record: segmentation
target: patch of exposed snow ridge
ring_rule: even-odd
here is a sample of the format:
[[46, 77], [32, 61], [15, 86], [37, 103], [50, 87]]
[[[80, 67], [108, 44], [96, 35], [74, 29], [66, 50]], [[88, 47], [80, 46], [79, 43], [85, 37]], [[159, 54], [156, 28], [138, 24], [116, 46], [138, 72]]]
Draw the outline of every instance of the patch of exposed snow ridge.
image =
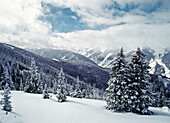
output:
[[162, 61], [162, 59], [157, 59], [156, 62], [160, 65], [164, 67], [165, 71], [166, 72], [161, 75], [168, 77], [169, 79], [170, 77], [170, 71], [167, 67]]
[[[111, 53], [107, 54], [107, 55], [104, 59], [99, 65], [100, 66], [104, 66], [104, 65], [107, 61], [107, 59], [113, 54]], [[106, 66], [107, 66], [107, 65], [106, 64]]]
[[58, 61], [59, 63], [59, 60], [55, 58], [53, 58], [54, 61]]
[[155, 73], [156, 61], [152, 59], [149, 61], [149, 65], [151, 68], [149, 72], [150, 74], [154, 74]]
[[14, 47], [4, 44], [4, 46], [11, 48], [13, 51]]

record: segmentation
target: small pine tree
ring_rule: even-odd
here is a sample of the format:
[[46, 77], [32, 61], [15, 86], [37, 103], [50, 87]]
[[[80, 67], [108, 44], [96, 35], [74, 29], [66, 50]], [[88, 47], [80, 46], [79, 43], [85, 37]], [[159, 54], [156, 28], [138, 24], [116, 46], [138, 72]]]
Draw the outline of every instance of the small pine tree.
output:
[[87, 90], [87, 93], [85, 98], [89, 98], [87, 99], [92, 98], [91, 93], [92, 89], [91, 88], [91, 84], [90, 83], [86, 85], [87, 87], [86, 86]]
[[3, 107], [3, 111], [4, 110], [8, 112], [12, 111], [12, 108], [10, 98], [11, 98], [10, 93], [11, 95], [10, 89], [8, 85], [8, 83], [6, 83], [4, 90], [2, 101], [3, 106], [2, 104]]
[[153, 82], [151, 90], [152, 96], [152, 106], [154, 107], [158, 107], [159, 102], [158, 98], [159, 94], [157, 84], [154, 82]]
[[73, 97], [73, 96], [74, 88], [73, 90], [74, 87], [71, 83], [69, 91], [69, 96]]
[[54, 80], [53, 85], [53, 94], [57, 94], [57, 82], [58, 81]]
[[160, 89], [160, 92], [158, 94], [157, 101], [157, 105], [158, 107], [162, 107], [166, 105], [166, 98], [164, 94], [164, 90], [163, 85]]
[[47, 84], [46, 83], [43, 91], [43, 99], [49, 99], [49, 96], [47, 88]]
[[78, 76], [77, 75], [76, 86], [75, 84], [75, 89], [72, 96], [74, 97], [81, 98], [82, 98], [82, 93], [80, 87], [80, 81]]
[[66, 92], [64, 87], [65, 77], [64, 72], [63, 74], [63, 70], [61, 67], [61, 70], [58, 76], [58, 83], [56, 96], [58, 100], [58, 102], [64, 102], [66, 99]]
[[87, 94], [87, 89], [83, 89], [82, 92], [82, 98], [86, 98]]
[[35, 88], [35, 85], [32, 81], [31, 77], [27, 77], [26, 80], [25, 87], [24, 88], [24, 92], [31, 93], [33, 93], [33, 89]]
[[38, 87], [36, 92], [39, 94], [42, 94], [43, 92], [43, 82], [40, 77], [40, 73], [38, 76], [38, 84], [37, 82]]
[[22, 80], [21, 78], [20, 83], [19, 90], [22, 91], [24, 90], [24, 86], [23, 85]]

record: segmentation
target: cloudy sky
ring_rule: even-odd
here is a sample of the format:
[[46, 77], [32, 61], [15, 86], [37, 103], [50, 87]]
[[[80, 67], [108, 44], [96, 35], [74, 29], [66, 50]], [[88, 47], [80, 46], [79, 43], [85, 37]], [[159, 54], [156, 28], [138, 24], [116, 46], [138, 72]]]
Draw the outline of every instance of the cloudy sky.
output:
[[63, 47], [70, 48], [76, 47], [79, 48], [95, 47], [107, 49], [108, 48], [114, 49], [118, 48], [122, 46], [126, 49], [136, 48], [137, 46], [144, 47], [159, 47], [170, 48], [170, 0], [0, 0], [0, 41], [22, 47], [51, 48]]

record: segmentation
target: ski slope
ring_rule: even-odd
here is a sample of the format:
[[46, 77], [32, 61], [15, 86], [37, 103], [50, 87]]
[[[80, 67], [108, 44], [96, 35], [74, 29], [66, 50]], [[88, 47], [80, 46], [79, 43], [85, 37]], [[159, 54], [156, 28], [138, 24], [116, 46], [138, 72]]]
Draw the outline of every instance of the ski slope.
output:
[[117, 113], [109, 111], [105, 109], [106, 104], [105, 101], [94, 100], [90, 99], [80, 99], [68, 97], [66, 102], [62, 103], [58, 103], [56, 100], [55, 95], [52, 95], [51, 99], [46, 100], [42, 98], [42, 95], [38, 94], [32, 94], [16, 91], [12, 91], [12, 96], [11, 100], [12, 100], [13, 111], [7, 115], [4, 111], [0, 110], [0, 123], [169, 123], [170, 119], [170, 111], [165, 109], [163, 110], [159, 108], [151, 108], [152, 111], [154, 111], [155, 115], [149, 116], [143, 116], [131, 113]]

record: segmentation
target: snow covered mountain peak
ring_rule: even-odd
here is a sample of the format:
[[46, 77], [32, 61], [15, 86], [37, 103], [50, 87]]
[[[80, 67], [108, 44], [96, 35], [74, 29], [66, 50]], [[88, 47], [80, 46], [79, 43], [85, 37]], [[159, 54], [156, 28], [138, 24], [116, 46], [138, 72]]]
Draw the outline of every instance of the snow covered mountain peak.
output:
[[[152, 74], [156, 74], [154, 73], [170, 78], [170, 50], [163, 48], [154, 49], [154, 50], [150, 48], [143, 48], [142, 51], [147, 55], [146, 58], [149, 63], [149, 64], [151, 67], [150, 73]], [[113, 64], [114, 60], [116, 56], [119, 51], [119, 49], [115, 50], [106, 50], [92, 49], [93, 48], [89, 49], [75, 50], [74, 52], [81, 54], [85, 56], [96, 63], [97, 64], [102, 67], [109, 68], [111, 68]], [[130, 50], [126, 52], [125, 53], [126, 58], [129, 62], [131, 61], [131, 57], [135, 50]]]

